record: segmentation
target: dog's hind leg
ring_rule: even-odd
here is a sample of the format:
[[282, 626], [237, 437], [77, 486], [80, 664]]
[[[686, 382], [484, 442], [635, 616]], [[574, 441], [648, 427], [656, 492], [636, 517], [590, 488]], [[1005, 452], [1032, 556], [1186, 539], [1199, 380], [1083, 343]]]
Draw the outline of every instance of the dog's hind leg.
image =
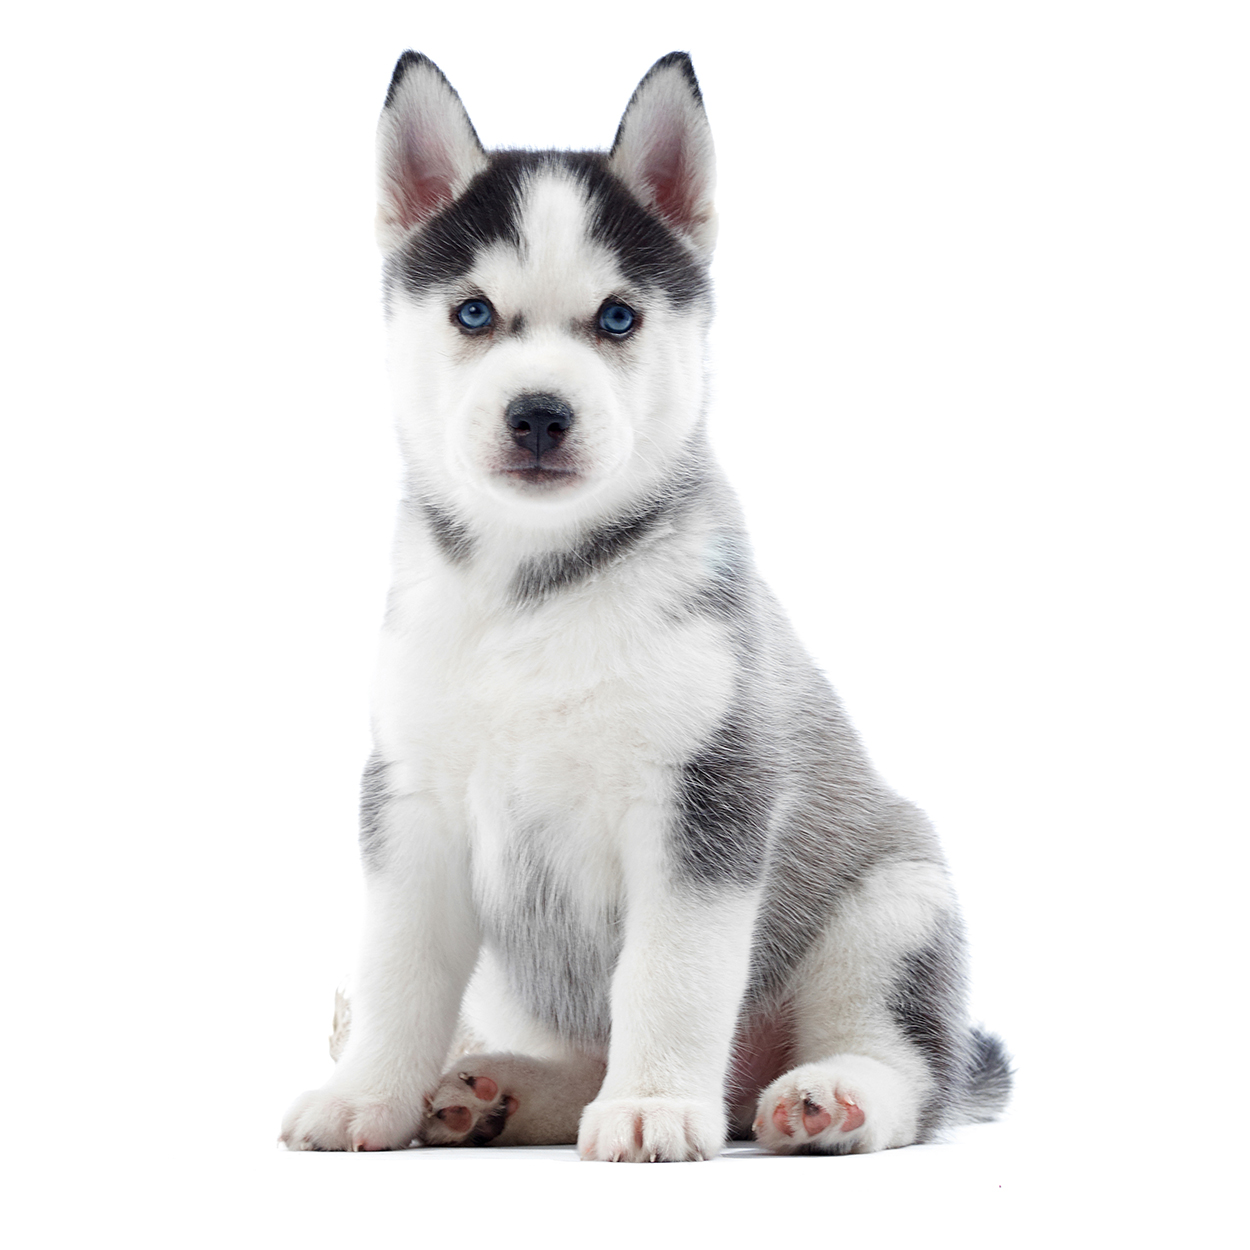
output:
[[506, 971], [489, 948], [484, 951], [465, 998], [463, 1014], [438, 1087], [427, 1100], [418, 1139], [427, 1145], [548, 1145], [576, 1143], [582, 1110], [596, 1096], [604, 1078], [606, 1050], [596, 1055], [593, 1047], [579, 1046], [533, 1015], [518, 997]]
[[443, 1077], [433, 1096], [428, 1100], [419, 1140], [428, 1145], [547, 1145], [576, 1143], [583, 1108], [594, 1099], [603, 1081], [605, 1065], [597, 1059], [579, 1056], [551, 1060], [510, 1053], [473, 1053], [462, 1055]]
[[937, 864], [915, 860], [879, 866], [841, 903], [824, 934], [795, 975], [791, 989], [796, 1066], [772, 1082], [760, 1096], [753, 1127], [760, 1144], [777, 1153], [862, 1153], [928, 1140], [950, 1117], [967, 1083], [971, 1034], [965, 1019], [962, 933], [944, 868]]

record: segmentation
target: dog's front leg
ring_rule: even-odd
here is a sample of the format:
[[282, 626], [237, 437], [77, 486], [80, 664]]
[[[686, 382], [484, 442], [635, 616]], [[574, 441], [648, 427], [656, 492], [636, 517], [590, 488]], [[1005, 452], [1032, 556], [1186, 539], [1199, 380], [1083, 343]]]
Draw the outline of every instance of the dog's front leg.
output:
[[423, 1116], [425, 1096], [437, 1086], [455, 1025], [461, 998], [478, 953], [479, 933], [471, 893], [465, 841], [450, 835], [430, 802], [416, 796], [385, 799], [379, 822], [387, 832], [376, 863], [367, 873], [366, 923], [362, 954], [353, 993], [351, 1035], [333, 1076], [321, 1089], [305, 1093], [286, 1114], [281, 1139], [293, 1150], [374, 1150], [403, 1148], [413, 1139]]
[[710, 1158], [719, 1151], [726, 1137], [725, 1087], [732, 1039], [747, 978], [751, 937], [759, 894], [753, 889], [682, 882], [659, 871], [631, 873], [625, 940], [612, 985], [612, 1021], [608, 1068], [600, 1094], [583, 1112], [578, 1145], [583, 1159], [615, 1161], [680, 1161]]

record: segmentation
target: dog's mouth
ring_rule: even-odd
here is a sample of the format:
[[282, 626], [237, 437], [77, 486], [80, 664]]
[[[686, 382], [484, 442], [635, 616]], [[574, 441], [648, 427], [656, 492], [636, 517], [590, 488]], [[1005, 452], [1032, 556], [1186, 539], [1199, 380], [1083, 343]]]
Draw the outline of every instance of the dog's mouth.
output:
[[497, 476], [526, 488], [532, 488], [547, 491], [571, 487], [579, 480], [580, 474], [571, 457], [560, 447], [537, 458], [518, 448], [503, 457], [496, 470]]
[[532, 486], [553, 486], [570, 485], [577, 477], [576, 471], [570, 468], [555, 468], [542, 465], [534, 465], [521, 468], [510, 468], [501, 471], [502, 475], [509, 480], [523, 483]]

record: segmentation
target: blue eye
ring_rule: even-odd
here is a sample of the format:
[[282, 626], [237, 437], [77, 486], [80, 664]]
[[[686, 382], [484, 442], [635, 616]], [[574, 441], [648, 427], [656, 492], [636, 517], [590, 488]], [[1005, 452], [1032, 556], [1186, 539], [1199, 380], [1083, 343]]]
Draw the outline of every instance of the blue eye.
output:
[[471, 330], [479, 330], [487, 327], [493, 322], [493, 312], [489, 304], [482, 300], [468, 300], [456, 310], [456, 318], [462, 326]]
[[598, 322], [600, 328], [611, 335], [622, 336], [628, 333], [632, 328], [635, 322], [635, 313], [624, 304], [614, 303], [605, 306], [600, 312]]

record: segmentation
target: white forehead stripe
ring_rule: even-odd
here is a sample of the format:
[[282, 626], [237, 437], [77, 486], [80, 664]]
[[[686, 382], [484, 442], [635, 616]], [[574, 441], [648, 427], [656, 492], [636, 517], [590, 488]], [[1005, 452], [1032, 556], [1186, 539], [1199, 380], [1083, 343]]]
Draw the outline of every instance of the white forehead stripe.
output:
[[575, 176], [558, 168], [536, 173], [523, 190], [517, 217], [520, 249], [498, 244], [481, 255], [473, 272], [486, 294], [506, 313], [525, 313], [528, 317], [560, 321], [591, 316], [605, 297], [622, 290], [623, 278], [609, 250], [590, 238], [592, 219], [586, 188]]
[[590, 211], [585, 187], [565, 171], [550, 171], [532, 178], [523, 195], [520, 218], [523, 247], [529, 254], [526, 260], [532, 265], [539, 268], [560, 262], [567, 257], [572, 247], [589, 243]]

